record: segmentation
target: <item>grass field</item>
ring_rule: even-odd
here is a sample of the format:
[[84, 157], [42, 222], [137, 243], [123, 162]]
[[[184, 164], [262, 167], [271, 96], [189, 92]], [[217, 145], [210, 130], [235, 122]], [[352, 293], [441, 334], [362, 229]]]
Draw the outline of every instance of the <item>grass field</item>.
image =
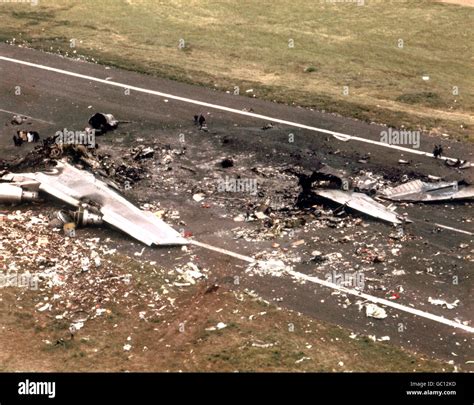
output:
[[[241, 94], [252, 87], [256, 96], [285, 103], [307, 106], [369, 121], [375, 121], [398, 127], [421, 128], [436, 134], [445, 132], [460, 139], [468, 139], [474, 125], [474, 76], [472, 67], [474, 36], [474, 8], [425, 0], [390, 1], [366, 0], [364, 5], [299, 0], [287, 1], [176, 0], [166, 1], [126, 0], [75, 1], [71, 0], [39, 0], [38, 5], [0, 3], [0, 39], [55, 52], [83, 55], [103, 63], [230, 91], [239, 86]], [[344, 86], [348, 86], [348, 94], [344, 94]], [[456, 86], [460, 94], [453, 94]], [[72, 39], [76, 48], [70, 48]], [[421, 79], [425, 74], [430, 80]]]

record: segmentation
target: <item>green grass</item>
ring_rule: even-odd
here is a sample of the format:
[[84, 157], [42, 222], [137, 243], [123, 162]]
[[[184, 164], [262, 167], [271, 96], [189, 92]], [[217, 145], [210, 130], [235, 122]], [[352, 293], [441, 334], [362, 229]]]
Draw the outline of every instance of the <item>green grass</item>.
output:
[[[219, 0], [185, 1], [106, 0], [96, 1], [51, 0], [39, 2], [38, 6], [5, 3], [0, 6], [0, 39], [21, 43], [25, 41], [36, 48], [72, 55], [73, 50], [103, 63], [192, 83], [233, 91], [234, 86], [240, 86], [242, 95], [250, 86], [258, 97], [285, 103], [302, 105], [370, 121], [448, 133], [459, 138], [468, 138], [469, 129], [474, 128], [474, 80], [472, 68], [472, 45], [474, 41], [474, 8], [437, 3], [429, 0], [388, 1], [366, 0], [364, 7], [353, 4], [332, 4], [301, 0], [268, 2]], [[76, 49], [69, 48], [71, 38], [76, 40]], [[349, 95], [343, 95], [343, 86], [349, 86]], [[453, 86], [459, 87], [459, 95], [453, 95]], [[180, 39], [184, 39], [184, 48], [178, 47]], [[431, 80], [423, 81], [422, 75], [428, 75]], [[398, 47], [399, 39], [403, 40], [403, 48]], [[294, 41], [294, 48], [288, 46], [290, 40]]]

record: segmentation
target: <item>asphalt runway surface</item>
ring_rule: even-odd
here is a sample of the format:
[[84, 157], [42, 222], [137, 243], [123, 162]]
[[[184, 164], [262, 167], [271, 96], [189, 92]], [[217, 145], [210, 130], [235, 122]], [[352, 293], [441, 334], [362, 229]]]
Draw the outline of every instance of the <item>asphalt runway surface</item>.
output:
[[[141, 139], [143, 144], [157, 143], [180, 147], [180, 134], [185, 134], [187, 151], [183, 165], [193, 168], [193, 172], [177, 167], [134, 186], [130, 198], [138, 202], [160, 201], [161, 205], [179, 210], [181, 218], [197, 240], [249, 256], [273, 249], [271, 241], [246, 241], [235, 237], [235, 227], [253, 228], [253, 223], [236, 223], [231, 219], [242, 211], [243, 203], [233, 196], [222, 196], [222, 202], [204, 210], [192, 198], [193, 193], [203, 190], [208, 181], [218, 176], [250, 176], [253, 167], [266, 168], [294, 167], [312, 170], [322, 162], [353, 172], [362, 169], [396, 178], [433, 175], [446, 179], [472, 182], [474, 169], [458, 170], [446, 167], [442, 161], [368, 143], [338, 140], [329, 134], [278, 123], [271, 129], [263, 131], [264, 120], [182, 101], [131, 90], [130, 94], [120, 87], [11, 62], [0, 60], [0, 118], [4, 124], [0, 133], [0, 159], [9, 160], [27, 153], [33, 145], [15, 148], [11, 139], [16, 129], [34, 129], [44, 138], [62, 129], [81, 130], [95, 111], [111, 113], [119, 120], [128, 121], [115, 132], [97, 139], [107, 152], [119, 154]], [[408, 238], [397, 247], [389, 235], [395, 230], [390, 225], [366, 218], [362, 228], [302, 228], [279, 243], [288, 249], [281, 254], [300, 259], [292, 262], [295, 272], [323, 278], [333, 268], [317, 265], [308, 259], [312, 250], [341, 254], [335, 269], [351, 271], [358, 267], [366, 269], [367, 293], [385, 299], [392, 290], [399, 293], [396, 303], [432, 314], [472, 327], [472, 268], [473, 258], [472, 235], [438, 228], [436, 223], [473, 233], [472, 202], [433, 204], [399, 204], [397, 210], [415, 221], [405, 228]], [[288, 276], [254, 275], [247, 271], [247, 263], [211, 251], [192, 247], [199, 250], [202, 263], [209, 267], [217, 279], [224, 280], [238, 276], [241, 282], [240, 288], [250, 288], [268, 300], [315, 318], [341, 325], [356, 334], [390, 338], [389, 343], [447, 361], [465, 370], [472, 370], [472, 336], [470, 332], [392, 308], [386, 308], [388, 317], [382, 320], [367, 317], [358, 307], [357, 298], [317, 284], [297, 281]], [[6, 45], [0, 45], [1, 56], [191, 99], [377, 141], [385, 127], [294, 106], [283, 105], [176, 82]], [[474, 161], [472, 144], [437, 139], [423, 133], [419, 150], [431, 152], [435, 144], [442, 143], [446, 156]], [[262, 179], [263, 191], [268, 195], [287, 196], [297, 189], [297, 180], [267, 177]], [[388, 261], [379, 264], [365, 263], [353, 255], [358, 241], [387, 251]], [[179, 250], [146, 248], [142, 260], [156, 260], [170, 267]], [[111, 236], [121, 249], [133, 251], [142, 248], [122, 234], [104, 229], [88, 231]], [[192, 122], [193, 115], [201, 112], [206, 115], [209, 133], [198, 131]], [[29, 125], [15, 128], [10, 123], [13, 113], [30, 116]], [[429, 297], [451, 303], [460, 300], [452, 310], [429, 303]], [[236, 166], [225, 170], [218, 166], [219, 159], [232, 156]], [[292, 247], [292, 241], [305, 239], [304, 246]], [[408, 160], [409, 165], [399, 165], [399, 159]], [[367, 163], [360, 163], [359, 159], [368, 157]], [[291, 133], [295, 142], [288, 142]]]

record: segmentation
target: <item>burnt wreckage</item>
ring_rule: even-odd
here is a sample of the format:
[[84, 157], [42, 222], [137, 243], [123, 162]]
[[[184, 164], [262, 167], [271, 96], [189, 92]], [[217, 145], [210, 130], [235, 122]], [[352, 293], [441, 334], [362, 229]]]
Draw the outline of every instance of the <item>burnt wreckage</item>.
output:
[[7, 174], [0, 177], [0, 203], [18, 203], [39, 200], [41, 194], [46, 194], [56, 198], [78, 209], [73, 215], [78, 225], [100, 224], [104, 222], [128, 234], [139, 241], [149, 246], [154, 245], [184, 245], [188, 243], [178, 232], [151, 213], [140, 210], [103, 182], [90, 173], [76, 168], [66, 162], [58, 162], [57, 166], [49, 171], [31, 173]]
[[[65, 232], [69, 227], [108, 224], [126, 233], [146, 245], [183, 245], [190, 242], [152, 213], [140, 210], [121, 195], [118, 186], [107, 177], [113, 177], [126, 185], [141, 178], [140, 167], [118, 166], [98, 154], [95, 139], [93, 147], [78, 142], [68, 143], [56, 135], [46, 139], [28, 155], [6, 167], [13, 172], [34, 168], [38, 169], [49, 161], [46, 170], [20, 173], [0, 172], [0, 204], [38, 201], [42, 196], [49, 195], [74, 207], [74, 212], [59, 211], [57, 218], [64, 226]], [[297, 177], [302, 188], [295, 205], [302, 208], [311, 204], [315, 198], [329, 205], [337, 205], [336, 211], [346, 208], [397, 226], [412, 221], [396, 212], [394, 202], [430, 202], [474, 199], [474, 186], [461, 182], [409, 180], [407, 175], [400, 184], [385, 181], [382, 176], [366, 171], [350, 174], [345, 170], [333, 168], [322, 164], [316, 171], [299, 171], [287, 168], [287, 173]], [[88, 121], [89, 126], [86, 130], [98, 135], [117, 129], [119, 122], [112, 114], [96, 113]], [[156, 154], [154, 148], [141, 146], [132, 150], [133, 161], [151, 158]], [[221, 166], [230, 168], [234, 164], [230, 160]], [[70, 163], [74, 163], [91, 171], [76, 168]], [[384, 203], [384, 199], [392, 202], [388, 207]], [[466, 162], [460, 162], [464, 166], [472, 166]]]

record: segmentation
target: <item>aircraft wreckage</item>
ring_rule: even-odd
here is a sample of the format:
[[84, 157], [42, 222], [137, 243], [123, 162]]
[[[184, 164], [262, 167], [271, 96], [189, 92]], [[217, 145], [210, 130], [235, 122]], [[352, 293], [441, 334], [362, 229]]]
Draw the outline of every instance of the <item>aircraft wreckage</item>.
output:
[[407, 202], [431, 202], [455, 200], [465, 200], [474, 198], [474, 186], [463, 185], [456, 181], [452, 182], [443, 182], [429, 183], [419, 180], [415, 180], [400, 185], [396, 187], [385, 189], [380, 192], [380, 196], [383, 198], [394, 201]]
[[[62, 223], [82, 226], [108, 224], [128, 234], [137, 240], [147, 245], [184, 245], [190, 243], [170, 226], [153, 214], [139, 209], [123, 197], [115, 189], [119, 189], [111, 182], [103, 181], [89, 172], [75, 167], [64, 161], [57, 161], [57, 165], [49, 171], [26, 173], [8, 173], [0, 177], [0, 203], [16, 203], [37, 201], [44, 194], [54, 197], [74, 207], [76, 211], [70, 215], [62, 210], [58, 214], [58, 218]], [[418, 180], [409, 181], [394, 187], [383, 185], [379, 178], [368, 173], [354, 177], [343, 171], [325, 165], [309, 175], [300, 176], [300, 183], [306, 192], [311, 191], [313, 194], [369, 216], [397, 226], [406, 222], [412, 222], [407, 218], [397, 214], [393, 206], [386, 206], [376, 200], [384, 199], [396, 202], [429, 202], [470, 199], [474, 198], [474, 186], [456, 182], [440, 182], [429, 183]]]
[[349, 175], [345, 170], [337, 169], [325, 165], [310, 174], [306, 173], [300, 176], [300, 184], [303, 188], [303, 193], [311, 191], [313, 194], [364, 214], [371, 217], [397, 225], [411, 221], [407, 218], [397, 214], [392, 206], [388, 207], [377, 201], [382, 199], [397, 202], [430, 202], [464, 200], [474, 199], [474, 186], [457, 181], [449, 182], [444, 181], [426, 182], [419, 180], [408, 181], [394, 187], [388, 187], [380, 176], [375, 176], [369, 172], [354, 176]]
[[46, 194], [54, 197], [78, 209], [73, 216], [78, 225], [100, 224], [106, 223], [128, 234], [137, 240], [149, 246], [154, 245], [185, 245], [189, 242], [170, 226], [152, 214], [141, 210], [132, 204], [105, 183], [97, 178], [92, 174], [61, 161], [50, 171], [31, 173], [10, 173], [0, 177], [0, 203], [19, 203], [39, 200], [41, 194]]

